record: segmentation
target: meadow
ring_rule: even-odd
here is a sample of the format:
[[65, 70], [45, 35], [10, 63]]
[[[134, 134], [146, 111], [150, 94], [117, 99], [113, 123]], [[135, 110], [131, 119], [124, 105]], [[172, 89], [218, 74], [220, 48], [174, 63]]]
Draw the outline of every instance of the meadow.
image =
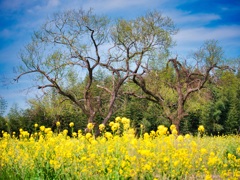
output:
[[76, 132], [73, 131], [74, 123], [70, 123], [70, 132], [67, 130], [60, 131], [61, 123], [57, 122], [57, 128], [54, 132], [49, 128], [35, 124], [35, 133], [31, 134], [20, 128], [20, 134], [17, 138], [15, 133], [2, 132], [2, 137], [0, 140], [0, 179], [25, 179], [23, 180], [32, 179], [79, 179], [83, 180], [88, 179], [152, 179], [197, 179], [229, 179], [236, 180], [240, 179], [240, 135], [218, 136], [204, 136], [204, 126], [199, 126], [199, 136], [193, 136], [188, 134], [179, 136], [173, 124], [170, 128], [160, 125], [157, 130], [145, 134], [143, 125], [140, 128], [140, 135], [136, 138], [136, 132], [130, 125], [130, 119], [117, 117], [114, 122], [110, 122], [107, 128], [102, 123], [99, 127], [101, 135], [97, 137], [94, 136], [94, 124], [88, 124], [89, 133], [84, 133], [80, 130]]

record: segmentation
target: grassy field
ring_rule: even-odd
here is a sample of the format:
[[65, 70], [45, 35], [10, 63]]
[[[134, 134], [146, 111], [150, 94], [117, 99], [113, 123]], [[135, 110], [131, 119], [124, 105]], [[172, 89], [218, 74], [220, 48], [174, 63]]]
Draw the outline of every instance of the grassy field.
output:
[[[102, 135], [96, 138], [93, 136], [93, 124], [89, 124], [88, 127], [92, 133], [88, 133], [83, 135], [81, 131], [75, 132], [71, 132], [72, 136], [69, 138], [67, 130], [52, 132], [50, 128], [46, 128], [35, 124], [36, 132], [32, 135], [20, 128], [20, 137], [15, 137], [13, 132], [11, 135], [6, 132], [2, 132], [3, 137], [0, 140], [0, 179], [25, 179], [90, 179], [162, 179], [236, 179], [240, 179], [240, 136], [236, 135], [228, 136], [218, 136], [214, 137], [204, 136], [204, 127], [199, 127], [199, 136], [183, 135], [178, 135], [174, 126], [169, 129], [163, 126], [159, 126], [157, 131], [151, 131], [151, 133], [141, 133], [140, 137], [135, 137], [135, 130], [130, 127], [130, 119], [117, 117], [114, 122], [110, 122], [109, 132], [105, 131], [105, 125], [98, 126]], [[57, 128], [62, 127], [58, 121]], [[74, 124], [70, 122], [70, 127], [73, 128]], [[142, 131], [145, 128], [141, 127]]]

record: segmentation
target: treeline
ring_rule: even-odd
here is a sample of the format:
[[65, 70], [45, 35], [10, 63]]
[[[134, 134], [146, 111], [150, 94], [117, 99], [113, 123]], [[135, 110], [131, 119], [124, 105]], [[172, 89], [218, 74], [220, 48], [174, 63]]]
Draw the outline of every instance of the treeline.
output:
[[26, 110], [21, 110], [14, 106], [6, 118], [1, 120], [1, 128], [12, 132], [22, 128], [34, 132], [33, 125], [35, 123], [54, 128], [57, 121], [61, 122], [61, 128], [68, 128], [69, 122], [75, 122], [75, 130], [86, 129], [87, 123], [94, 123], [97, 131], [98, 124], [106, 124], [117, 116], [125, 116], [131, 119], [134, 127], [138, 128], [142, 123], [147, 131], [154, 129], [160, 124], [169, 125], [174, 123], [179, 133], [195, 133], [199, 124], [204, 125], [208, 134], [237, 133], [240, 124], [239, 119], [239, 61], [232, 65], [226, 60], [222, 49], [216, 40], [208, 40], [188, 59], [182, 59], [178, 57], [172, 58], [170, 51], [175, 42], [171, 38], [177, 33], [177, 29], [171, 19], [158, 12], [154, 11], [130, 20], [121, 19], [113, 20], [105, 16], [96, 15], [91, 10], [87, 11], [80, 9], [56, 13], [43, 24], [42, 28], [33, 33], [32, 40], [20, 53], [22, 64], [18, 69], [19, 76], [14, 80], [21, 81], [21, 76], [27, 76], [34, 81], [43, 96], [29, 101], [30, 108]]

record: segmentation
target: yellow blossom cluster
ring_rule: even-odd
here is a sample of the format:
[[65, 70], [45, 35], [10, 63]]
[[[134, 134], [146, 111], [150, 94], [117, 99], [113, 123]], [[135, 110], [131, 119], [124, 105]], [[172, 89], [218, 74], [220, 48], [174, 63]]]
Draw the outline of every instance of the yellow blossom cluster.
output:
[[71, 121], [69, 124], [70, 127], [73, 127], [74, 125], [73, 121], [72, 123]]
[[[20, 129], [20, 135], [18, 139], [15, 135], [2, 131], [0, 141], [0, 174], [2, 179], [156, 179], [240, 179], [240, 136], [195, 137], [191, 135], [178, 135], [176, 128], [173, 124], [169, 129], [161, 124], [156, 131], [147, 132], [143, 133], [136, 137], [136, 131], [130, 125], [130, 119], [118, 117], [113, 121], [109, 123], [111, 131], [108, 131], [104, 124], [98, 126], [102, 134], [96, 138], [92, 131], [85, 134], [80, 130], [71, 133], [72, 137], [68, 136], [68, 130], [54, 133], [51, 129], [43, 126], [34, 126], [36, 130], [35, 134], [30, 134], [22, 129]], [[94, 125], [89, 123], [88, 128], [93, 129]], [[70, 123], [70, 128], [75, 125]], [[121, 131], [121, 133], [116, 132]]]
[[100, 124], [99, 126], [99, 130], [102, 132], [103, 130], [104, 132], [105, 126], [104, 124]]
[[110, 126], [113, 133], [116, 133], [122, 131], [120, 130], [124, 130], [127, 131], [130, 127], [130, 119], [129, 119], [125, 117], [121, 118], [122, 117], [116, 117], [115, 120], [115, 122], [113, 121], [110, 122], [109, 125]]
[[201, 125], [198, 127], [198, 131], [201, 133], [203, 133], [205, 130], [203, 125]]

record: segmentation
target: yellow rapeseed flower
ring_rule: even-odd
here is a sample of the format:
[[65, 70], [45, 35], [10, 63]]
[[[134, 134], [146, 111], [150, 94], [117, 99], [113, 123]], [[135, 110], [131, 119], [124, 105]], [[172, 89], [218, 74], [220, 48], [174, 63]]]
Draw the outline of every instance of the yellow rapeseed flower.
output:
[[72, 123], [71, 121], [69, 124], [70, 127], [73, 127], [74, 125], [73, 121]]
[[91, 133], [87, 133], [85, 137], [87, 138], [85, 139], [89, 139], [93, 136], [92, 135]]
[[172, 132], [173, 135], [177, 135], [178, 133], [176, 129], [173, 129]]
[[94, 124], [92, 123], [88, 123], [87, 127], [90, 131], [91, 130], [94, 128]]
[[213, 179], [211, 175], [212, 174], [206, 174], [205, 179], [206, 180], [212, 180]]
[[78, 130], [78, 135], [82, 135], [82, 130]]
[[130, 119], [123, 117], [121, 121], [123, 124], [130, 124]]
[[6, 132], [4, 132], [3, 135], [4, 138], [7, 138], [11, 136]]
[[105, 135], [105, 136], [107, 139], [111, 139], [113, 136], [110, 132], [106, 132]]
[[112, 131], [114, 132], [118, 130], [120, 126], [120, 124], [118, 123], [114, 123], [111, 128]]
[[149, 135], [146, 131], [146, 133], [144, 133], [144, 139], [149, 139]]
[[115, 120], [115, 122], [120, 122], [121, 121], [121, 117], [116, 117]]
[[159, 126], [158, 127], [157, 134], [160, 135], [166, 135], [168, 130], [165, 126], [161, 125]]
[[58, 120], [56, 123], [57, 128], [58, 127], [60, 126], [60, 122]]
[[45, 130], [45, 126], [40, 126], [40, 130], [43, 132]]
[[170, 129], [172, 132], [175, 128], [176, 130], [176, 127], [173, 123], [170, 127]]
[[114, 122], [111, 121], [109, 124], [110, 127], [114, 125]]
[[205, 130], [203, 125], [201, 125], [198, 127], [198, 131], [201, 133], [203, 133]]
[[77, 133], [75, 132], [73, 132], [72, 135], [73, 137], [77, 137]]
[[150, 133], [151, 138], [152, 137], [155, 137], [156, 134], [155, 131], [152, 130]]
[[105, 125], [104, 124], [100, 124], [99, 126], [99, 130], [102, 131], [105, 129]]
[[187, 139], [188, 139], [192, 136], [190, 134], [186, 134], [185, 137]]
[[22, 131], [21, 133], [23, 137], [29, 137], [29, 135], [28, 131]]
[[179, 135], [177, 138], [178, 141], [183, 141], [184, 139], [182, 135]]
[[47, 134], [48, 133], [51, 131], [51, 128], [45, 128], [44, 132]]
[[36, 124], [35, 122], [34, 127], [37, 128], [38, 126], [37, 122]]
[[68, 130], [66, 129], [64, 129], [63, 132], [64, 135], [67, 135], [68, 134]]
[[200, 151], [201, 155], [207, 154], [207, 149], [203, 148], [201, 148]]

